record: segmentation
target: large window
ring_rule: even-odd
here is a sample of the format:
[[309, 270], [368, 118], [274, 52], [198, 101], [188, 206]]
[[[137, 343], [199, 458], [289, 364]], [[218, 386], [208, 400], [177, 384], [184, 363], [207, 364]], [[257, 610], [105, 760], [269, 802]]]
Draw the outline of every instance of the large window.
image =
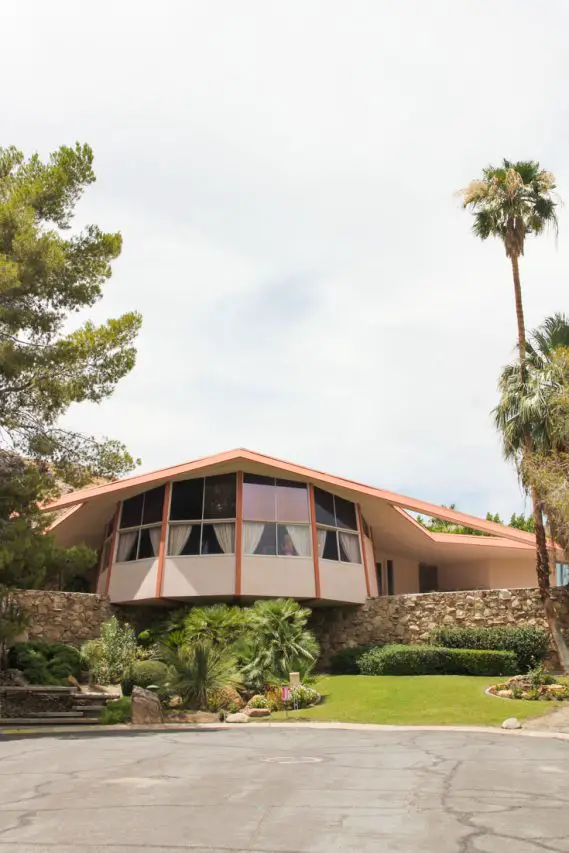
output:
[[169, 519], [168, 554], [174, 556], [235, 553], [236, 474], [218, 476], [173, 482]]
[[311, 553], [311, 532], [309, 522], [309, 505], [307, 484], [298, 482], [249, 474], [245, 474], [243, 489], [243, 539], [244, 553], [250, 555], [267, 555], [293, 557], [309, 557]]
[[314, 492], [319, 556], [323, 559], [354, 563], [361, 563], [361, 559], [356, 510], [355, 504], [315, 487]]
[[120, 529], [116, 558], [116, 562], [127, 562], [135, 560], [157, 557], [159, 551], [161, 524], [165, 490], [165, 486], [161, 486], [122, 502], [121, 508]]

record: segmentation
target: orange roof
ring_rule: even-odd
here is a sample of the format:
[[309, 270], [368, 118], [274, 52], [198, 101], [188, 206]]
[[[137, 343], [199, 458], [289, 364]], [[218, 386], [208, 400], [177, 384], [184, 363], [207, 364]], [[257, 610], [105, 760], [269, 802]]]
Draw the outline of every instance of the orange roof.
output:
[[[44, 509], [51, 511], [81, 503], [85, 504], [101, 496], [116, 493], [138, 486], [143, 487], [178, 478], [185, 474], [197, 473], [201, 470], [218, 464], [241, 461], [267, 465], [289, 474], [294, 474], [323, 485], [352, 490], [360, 495], [382, 500], [401, 510], [410, 522], [419, 525], [404, 510], [409, 510], [465, 526], [469, 526], [503, 540], [511, 540], [535, 547], [535, 538], [533, 534], [413, 498], [363, 484], [242, 448], [238, 448], [173, 466], [72, 492], [47, 505]], [[439, 538], [421, 527], [425, 534], [433, 538]], [[441, 534], [447, 543], [452, 534]], [[486, 540], [487, 544], [498, 544], [496, 539]], [[468, 537], [456, 534], [461, 537], [460, 541], [465, 541]], [[469, 537], [476, 539], [479, 545], [482, 537]]]

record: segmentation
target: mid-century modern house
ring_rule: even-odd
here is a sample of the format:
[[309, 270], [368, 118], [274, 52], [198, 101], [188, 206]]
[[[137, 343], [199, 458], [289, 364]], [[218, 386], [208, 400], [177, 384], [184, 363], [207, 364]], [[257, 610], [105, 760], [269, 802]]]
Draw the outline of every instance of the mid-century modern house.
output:
[[[66, 494], [47, 508], [58, 512], [52, 530], [61, 546], [84, 543], [99, 550], [100, 562], [96, 589], [116, 603], [153, 603], [237, 600], [245, 602], [264, 597], [292, 597], [312, 605], [363, 603], [367, 597], [432, 591], [527, 587], [535, 585], [535, 540], [531, 534], [445, 508], [324, 473], [247, 450], [240, 449]], [[413, 513], [439, 518], [480, 531], [484, 536], [431, 533], [415, 520]], [[552, 565], [562, 557], [555, 553]]]

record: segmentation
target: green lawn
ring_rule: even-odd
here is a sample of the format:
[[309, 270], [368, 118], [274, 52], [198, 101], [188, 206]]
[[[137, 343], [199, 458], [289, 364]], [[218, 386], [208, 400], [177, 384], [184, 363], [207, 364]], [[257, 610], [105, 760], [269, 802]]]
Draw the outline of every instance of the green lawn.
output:
[[[311, 709], [288, 713], [288, 720], [327, 721], [386, 724], [481, 725], [500, 725], [505, 718], [515, 716], [521, 720], [540, 715], [559, 707], [558, 703], [499, 699], [486, 695], [484, 691], [491, 684], [502, 680], [483, 677], [456, 676], [361, 676], [324, 676], [314, 686], [323, 697], [322, 703]], [[270, 720], [283, 720], [287, 718], [283, 711], [272, 715]]]

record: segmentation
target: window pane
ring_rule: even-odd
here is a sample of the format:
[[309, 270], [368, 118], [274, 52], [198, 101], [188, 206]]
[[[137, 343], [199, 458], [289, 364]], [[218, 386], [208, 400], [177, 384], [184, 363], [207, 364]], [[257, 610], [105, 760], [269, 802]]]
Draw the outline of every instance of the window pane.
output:
[[162, 519], [163, 506], [165, 490], [165, 486], [160, 486], [145, 493], [144, 497], [143, 524], [160, 523]]
[[243, 517], [247, 520], [272, 521], [276, 520], [276, 505], [275, 494], [276, 492], [274, 484], [269, 485], [244, 482], [243, 491]]
[[155, 557], [158, 553], [160, 534], [160, 527], [155, 527], [153, 528], [143, 528], [140, 532], [140, 537], [138, 553], [138, 559], [143, 559]]
[[202, 478], [173, 482], [170, 515], [170, 520], [202, 520], [203, 496], [203, 490], [204, 480]]
[[356, 510], [355, 504], [336, 496], [335, 498], [336, 520], [337, 527], [344, 528], [353, 530], [357, 530]]
[[206, 478], [205, 483], [204, 518], [235, 518], [236, 514], [236, 474], [229, 474], [220, 476]]
[[335, 526], [334, 499], [332, 495], [316, 487], [314, 490], [316, 510], [316, 521], [321, 524]]
[[277, 519], [281, 521], [304, 521], [308, 522], [309, 518], [308, 492], [306, 484], [277, 480], [276, 492], [277, 512]]
[[244, 553], [249, 554], [276, 555], [276, 524], [266, 524], [262, 525], [258, 523], [248, 524], [244, 523]]
[[203, 527], [201, 551], [202, 554], [217, 554], [224, 553], [216, 535], [213, 525], [204, 524]]
[[333, 560], [337, 561], [339, 559], [337, 539], [337, 535], [336, 531], [326, 531], [326, 539], [322, 557], [324, 559]]
[[274, 485], [275, 481], [274, 477], [270, 477], [253, 474], [244, 473], [244, 483], [263, 485]]
[[277, 530], [277, 534], [278, 554], [282, 556], [311, 556], [311, 530], [309, 526], [305, 525], [278, 525]]
[[194, 524], [190, 535], [181, 551], [181, 555], [199, 555], [200, 551], [201, 524]]
[[121, 514], [121, 528], [133, 527], [141, 524], [143, 501], [143, 493], [123, 502]]
[[139, 531], [131, 531], [129, 532], [120, 534], [119, 539], [116, 558], [116, 562], [124, 562], [131, 561], [136, 559], [137, 549], [138, 545]]
[[346, 562], [359, 563], [361, 562], [359, 542], [359, 536], [352, 534], [343, 532], [339, 532], [338, 536], [340, 549], [340, 560]]

